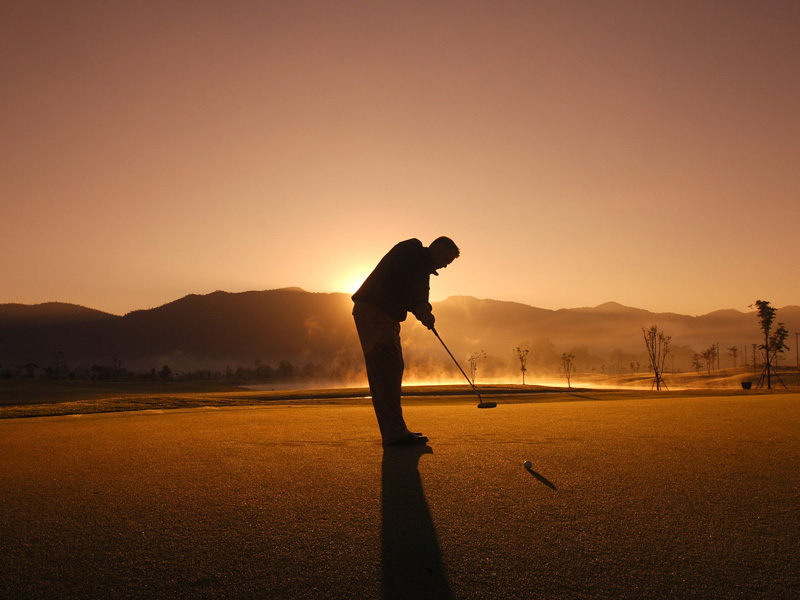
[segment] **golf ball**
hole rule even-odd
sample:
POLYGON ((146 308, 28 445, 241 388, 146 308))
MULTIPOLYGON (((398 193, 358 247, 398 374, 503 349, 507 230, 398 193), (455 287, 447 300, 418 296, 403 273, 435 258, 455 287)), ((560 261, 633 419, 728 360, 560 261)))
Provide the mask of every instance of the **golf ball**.
POLYGON ((527 469, 531 469, 532 467, 532 462, 529 460, 528 460, 524 462, 524 467, 527 469))

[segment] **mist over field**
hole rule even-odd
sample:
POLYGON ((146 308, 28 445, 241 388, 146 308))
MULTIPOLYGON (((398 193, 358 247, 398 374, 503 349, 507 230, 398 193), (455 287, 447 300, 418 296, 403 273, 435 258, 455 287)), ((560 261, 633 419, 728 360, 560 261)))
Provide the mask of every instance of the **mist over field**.
MULTIPOLYGON (((167 365, 172 376, 215 377, 316 381, 328 384, 365 385, 363 361, 351 314, 352 302, 345 293, 311 293, 294 288, 276 290, 188 296, 162 306, 118 316, 68 304, 0 305, 0 370, 6 377, 49 374, 58 377, 94 378, 139 372, 156 375, 167 365)), ((753 360, 752 345, 763 341, 755 312, 723 310, 700 316, 655 313, 610 302, 593 308, 546 310, 518 303, 458 296, 434 304, 438 331, 463 368, 471 375, 471 357, 476 359, 476 382, 521 382, 521 365, 514 348, 528 349, 526 383, 563 379, 562 353, 572 354, 576 380, 584 376, 648 373, 648 359, 641 329, 653 325, 672 337, 667 371, 692 372, 692 355, 719 343, 720 356, 714 368, 733 368, 734 360, 727 349, 737 347, 736 367, 753 360)), ((401 325, 407 383, 464 381, 438 340, 412 316, 401 325)), ((777 319, 793 332, 800 330, 800 307, 779 307, 777 319)), ((786 355, 786 364, 794 364, 794 355, 786 355)))

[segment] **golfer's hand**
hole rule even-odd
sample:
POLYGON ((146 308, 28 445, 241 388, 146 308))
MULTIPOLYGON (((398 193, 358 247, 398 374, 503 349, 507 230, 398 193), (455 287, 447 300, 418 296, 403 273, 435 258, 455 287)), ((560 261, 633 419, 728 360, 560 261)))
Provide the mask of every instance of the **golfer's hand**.
POLYGON ((432 313, 432 308, 430 304, 426 302, 427 303, 422 303, 417 306, 412 311, 415 317, 424 325, 431 330, 434 326, 435 319, 432 313))
POLYGON ((426 326, 429 330, 434 328, 435 320, 435 316, 431 313, 420 315, 419 319, 422 324, 426 326))

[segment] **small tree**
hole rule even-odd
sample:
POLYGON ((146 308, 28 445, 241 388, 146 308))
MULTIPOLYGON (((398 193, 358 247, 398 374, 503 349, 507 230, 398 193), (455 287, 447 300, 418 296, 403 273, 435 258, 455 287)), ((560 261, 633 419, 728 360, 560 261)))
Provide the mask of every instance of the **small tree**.
POLYGON ((612 361, 612 365, 618 373, 622 373, 624 369, 623 365, 626 357, 625 352, 621 349, 617 349, 611 350, 610 357, 612 361))
POLYGON ((708 374, 710 374, 713 367, 714 367, 717 357, 717 349, 716 345, 712 345, 701 354, 702 357, 705 361, 708 374))
POLYGON ((69 373, 69 366, 64 353, 59 351, 56 351, 53 356, 53 361, 50 366, 46 371, 49 375, 55 379, 59 379, 63 377, 67 377, 69 373))
POLYGON ((779 323, 769 341, 770 348, 769 353, 774 364, 775 368, 775 375, 780 383, 786 388, 786 384, 781 380, 778 369, 780 361, 783 357, 784 350, 789 350, 789 347, 784 343, 789 334, 784 323, 779 323))
POLYGON ((275 372, 276 378, 282 381, 286 381, 291 380, 295 377, 295 367, 290 361, 286 360, 281 360, 275 372))
MULTIPOLYGON (((764 343, 758 347, 763 351, 765 360, 764 368, 757 387, 761 387, 765 378, 767 383, 767 388, 771 390, 772 363, 776 362, 777 356, 789 348, 785 345, 785 341, 788 336, 788 331, 783 323, 779 323, 777 329, 772 333, 772 325, 776 316, 777 310, 767 301, 757 300, 755 303, 760 324, 761 329, 764 334, 764 343)), ((776 372, 776 376, 780 379, 776 372)))
POLYGON ((159 378, 165 381, 169 381, 172 377, 172 372, 171 368, 167 365, 163 365, 162 369, 158 373, 159 378))
POLYGON ((469 356, 470 371, 471 379, 474 386, 475 380, 477 368, 477 362, 482 358, 486 358, 486 355, 484 351, 480 351, 469 356))
POLYGON ((737 360, 739 353, 739 349, 737 346, 733 346, 729 348, 728 349, 728 354, 733 360, 733 362, 734 370, 737 366, 737 360))
MULTIPOLYGON (((765 355, 765 364, 764 373, 766 374, 767 388, 771 390, 771 374, 770 339, 771 327, 777 311, 768 301, 757 300, 755 303, 759 320, 760 326, 764 334, 765 343, 759 346, 759 349, 763 350, 765 355)), ((763 372, 759 384, 760 387, 764 378, 763 372)))
POLYGON ((120 378, 122 371, 122 362, 120 358, 116 356, 112 356, 112 377, 114 381, 118 380, 120 378))
POLYGON ((694 352, 692 356, 692 361, 691 366, 695 369, 698 376, 700 371, 703 367, 703 357, 700 353, 694 352))
POLYGON ((770 341, 772 348, 772 355, 781 358, 785 350, 791 350, 785 343, 789 333, 784 323, 779 323, 778 327, 770 341))
POLYGON ((650 366, 654 373, 654 378, 651 390, 654 385, 658 391, 663 384, 666 388, 663 378, 663 373, 665 361, 668 354, 671 337, 659 331, 657 325, 653 325, 648 329, 642 328, 650 362, 650 366))
POLYGON ((514 349, 514 351, 519 359, 522 375, 522 384, 525 385, 525 376, 527 360, 530 350, 528 349, 522 349, 518 347, 514 349))
POLYGON ((561 359, 566 379, 568 384, 568 388, 572 389, 571 388, 571 375, 573 371, 574 367, 573 363, 574 355, 570 353, 562 353, 561 359))

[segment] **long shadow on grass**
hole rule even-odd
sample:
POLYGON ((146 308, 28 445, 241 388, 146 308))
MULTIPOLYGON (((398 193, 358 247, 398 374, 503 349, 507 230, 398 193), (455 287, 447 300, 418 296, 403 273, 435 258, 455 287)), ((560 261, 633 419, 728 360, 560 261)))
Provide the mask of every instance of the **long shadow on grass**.
POLYGON ((437 535, 423 489, 418 469, 418 462, 423 454, 432 454, 433 450, 427 446, 408 447, 385 447, 382 461, 382 530, 383 598, 387 600, 412 598, 419 599, 431 598, 442 599, 451 599, 452 595, 442 559, 437 535))

